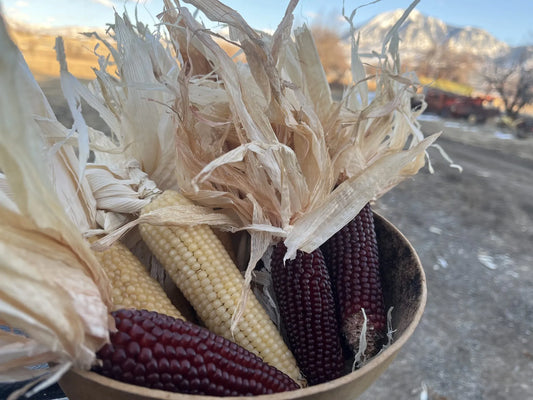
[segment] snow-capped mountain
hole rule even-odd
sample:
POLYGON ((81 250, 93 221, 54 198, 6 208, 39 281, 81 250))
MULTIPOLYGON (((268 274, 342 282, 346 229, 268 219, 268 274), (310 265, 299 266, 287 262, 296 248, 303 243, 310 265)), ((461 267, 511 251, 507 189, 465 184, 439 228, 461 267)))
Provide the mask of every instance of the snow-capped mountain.
MULTIPOLYGON (((476 56, 494 58, 500 57, 510 52, 510 46, 503 42, 496 39, 485 30, 473 27, 457 27, 449 25, 437 18, 424 15, 417 10, 413 10, 400 29, 400 51, 405 56, 424 53, 438 46, 456 52, 465 52, 476 56)), ((359 31, 361 36, 360 43, 360 48, 364 51, 380 50, 383 39, 390 29, 399 19, 404 10, 395 10, 378 15, 362 26, 359 31)))

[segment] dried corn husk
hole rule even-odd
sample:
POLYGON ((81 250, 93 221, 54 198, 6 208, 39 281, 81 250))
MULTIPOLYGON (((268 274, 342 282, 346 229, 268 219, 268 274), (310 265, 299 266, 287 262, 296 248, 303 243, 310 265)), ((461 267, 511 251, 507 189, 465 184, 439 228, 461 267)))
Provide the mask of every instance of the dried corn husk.
POLYGON ((289 35, 295 1, 290 3, 285 17, 273 36, 257 33, 232 9, 216 1, 191 1, 210 18, 229 25, 232 39, 237 40, 246 56, 247 64, 235 63, 186 9, 165 0, 166 9, 162 16, 167 26, 175 53, 149 34, 142 25, 136 27, 125 17, 116 16, 114 36, 119 50, 111 51, 121 72, 120 82, 102 69, 98 73, 99 90, 94 94, 101 102, 97 109, 117 110, 117 104, 133 104, 141 115, 149 105, 149 117, 164 122, 165 132, 171 131, 175 136, 171 142, 160 140, 161 134, 145 126, 132 123, 125 108, 115 111, 121 118, 117 125, 109 124, 116 139, 116 147, 96 152, 98 158, 113 157, 118 147, 122 150, 115 161, 119 164, 135 158, 161 190, 178 186, 187 196, 208 207, 221 207, 240 221, 236 229, 249 228, 253 231, 273 231, 291 237, 291 251, 310 241, 304 234, 312 212, 329 216, 313 223, 328 223, 327 233, 317 238, 316 232, 310 231, 315 246, 353 214, 358 212, 359 205, 382 194, 407 176, 415 173, 424 163, 424 150, 435 138, 424 139, 409 105, 415 82, 396 73, 398 66, 383 54, 376 98, 369 105, 355 40, 353 46, 354 84, 339 103, 333 100, 310 33, 305 26, 296 30, 292 39, 289 35), (161 182, 148 165, 176 173, 176 182, 161 182), (106 98, 103 93, 127 93, 126 99, 106 98), (345 216, 330 218, 343 208, 345 216), (129 63, 133 53, 138 63, 129 63))
POLYGON ((95 351, 108 340, 108 331, 112 326, 107 311, 110 300, 106 277, 79 231, 90 227, 97 207, 87 184, 80 180, 74 149, 69 146, 56 146, 58 140, 66 141, 67 132, 56 120, 43 94, 31 75, 23 57, 7 35, 4 23, 0 17, 0 85, 2 92, 0 99, 0 190, 0 324, 18 330, 10 332, 0 330, 0 381, 20 380, 38 376, 45 380, 44 385, 52 383, 72 365, 88 369, 95 359, 95 351), (43 362, 54 363, 51 369, 32 370, 26 367, 43 362))
POLYGON ((286 14, 272 36, 253 30, 238 13, 218 1, 187 0, 212 20, 229 25, 230 40, 241 47, 247 63, 235 62, 220 46, 220 36, 208 31, 178 1, 164 0, 165 9, 161 16, 169 34, 169 41, 153 35, 140 23, 132 24, 127 17, 116 16, 112 35, 117 47, 104 40, 120 73, 118 77, 108 72, 108 61, 102 61, 90 94, 80 89, 76 92, 100 112, 112 132, 111 140, 99 132, 93 132, 91 142, 97 161, 113 171, 115 183, 98 187, 97 208, 122 216, 113 223, 124 225, 95 246, 106 246, 140 221, 135 219, 145 200, 137 183, 131 183, 131 171, 124 167, 134 161, 159 190, 176 188, 205 209, 203 221, 196 210, 163 210, 152 222, 177 224, 208 223, 230 230, 247 230, 251 236, 250 256, 246 273, 246 284, 250 283, 252 270, 273 240, 283 238, 288 248, 286 257, 293 257, 297 249, 312 251, 353 218, 366 203, 382 195, 407 177, 416 173, 425 164, 425 150, 439 135, 424 138, 416 119, 419 113, 411 110, 410 101, 416 90, 416 78, 399 72, 397 24, 390 32, 377 59, 377 91, 373 101, 368 101, 367 77, 358 54, 358 42, 351 16, 348 20, 352 29, 352 73, 354 81, 339 102, 333 100, 309 29, 305 26, 296 29, 291 37, 292 13, 298 1, 290 1, 286 14), (126 202, 137 205, 125 211, 126 202), (221 217, 213 218, 213 209, 221 217))
MULTIPOLYGON (((202 45, 196 48, 213 66, 219 80, 219 88, 224 88, 231 113, 226 117, 231 126, 213 127, 203 121, 220 121, 224 115, 210 114, 201 101, 192 106, 203 112, 201 119, 183 109, 181 114, 189 116, 178 127, 178 163, 180 188, 189 196, 202 204, 225 207, 238 215, 243 224, 255 226, 258 236, 263 224, 283 229, 289 257, 298 249, 312 251, 343 226, 369 201, 381 195, 424 165, 424 151, 437 137, 424 138, 409 105, 415 82, 398 74, 397 48, 384 46, 375 100, 368 104, 356 101, 355 91, 367 98, 364 86, 358 84, 367 77, 355 76, 356 80, 341 102, 333 102, 310 32, 305 26, 295 30, 293 40, 285 34, 290 28, 291 18, 284 19, 273 36, 261 35, 252 30, 236 12, 216 1, 191 0, 187 2, 202 10, 210 19, 229 24, 234 37, 238 38, 248 61, 247 65, 233 63, 212 38, 191 16, 185 8, 178 8, 184 24, 202 45), (225 146, 205 147, 205 143, 214 142, 224 136, 233 139, 224 141, 225 146)), ((193 93, 201 81, 190 79, 181 92, 193 93)), ((397 35, 394 29, 389 36, 393 45, 397 35)), ((193 96, 189 96, 188 101, 180 104, 190 107, 193 96)), ((170 26, 169 30, 183 31, 182 27, 170 26)), ((357 50, 354 46, 353 59, 357 65, 357 50)), ((267 234, 263 241, 271 239, 267 234)))
MULTIPOLYGON (((246 63, 236 62, 221 48, 219 39, 197 22, 186 8, 167 0, 161 17, 169 35, 166 41, 140 23, 132 24, 127 16, 115 16, 111 40, 101 39, 112 58, 101 57, 95 80, 87 89, 70 74, 58 41, 62 86, 76 123, 69 133, 58 124, 35 84, 21 79, 34 95, 30 100, 21 98, 15 79, 5 83, 18 101, 7 106, 0 151, 5 179, 0 178, 2 212, 12 220, 11 235, 20 245, 6 241, 15 261, 4 268, 8 272, 28 263, 17 247, 27 245, 20 233, 29 228, 46 249, 54 243, 65 248, 64 260, 75 264, 55 263, 55 268, 69 267, 94 281, 88 295, 104 310, 108 300, 104 282, 78 233, 112 232, 94 246, 105 247, 139 222, 158 224, 212 224, 231 231, 247 230, 252 238, 242 302, 244 306, 254 266, 275 240, 283 239, 288 247, 287 257, 292 257, 298 249, 311 252, 354 217, 367 202, 380 196, 425 164, 425 150, 437 136, 423 137, 409 102, 416 89, 416 79, 399 73, 396 27, 392 30, 378 58, 376 97, 369 103, 364 67, 358 55, 355 31, 352 36, 352 83, 340 101, 333 100, 308 27, 297 28, 291 37, 293 11, 298 1, 292 0, 277 30, 272 36, 253 30, 237 12, 215 0, 187 0, 212 20, 228 24, 231 42, 241 47, 246 63), (165 189, 177 189, 196 202, 196 206, 168 208, 137 218, 142 207, 165 189), (87 127, 79 108, 80 97, 99 112, 111 135, 87 127), (66 216, 60 200, 73 196, 78 199, 66 216), (49 148, 55 156, 45 165, 42 150, 49 148), (50 177, 64 183, 65 189, 49 187, 50 177), (77 141, 79 161, 71 151, 72 137, 77 141), (95 153, 95 163, 85 163, 89 148, 95 153), (26 131, 17 138, 9 132, 26 131), (10 139, 17 143, 6 151, 10 139)), ((27 312, 16 309, 19 319, 7 320, 38 336, 36 341, 23 344, 28 348, 43 346, 36 359, 55 355, 59 360, 87 366, 95 348, 86 329, 83 310, 77 309, 80 332, 86 334, 86 342, 75 333, 64 343, 52 345, 45 329, 23 319, 27 312), (63 348, 66 344, 85 350, 72 354, 63 348)), ((58 311, 68 316, 73 309, 58 311)), ((101 318, 96 327, 105 328, 101 318)))

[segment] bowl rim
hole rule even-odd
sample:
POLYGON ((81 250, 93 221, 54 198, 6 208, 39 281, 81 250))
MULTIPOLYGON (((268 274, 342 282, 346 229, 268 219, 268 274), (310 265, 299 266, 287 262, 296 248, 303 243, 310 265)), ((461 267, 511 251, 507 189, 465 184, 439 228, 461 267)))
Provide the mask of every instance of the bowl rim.
MULTIPOLYGON (((427 289, 425 273, 419 257, 413 246, 401 231, 389 221, 378 213, 374 212, 375 216, 395 234, 399 236, 416 261, 420 275, 421 291, 418 301, 418 306, 411 320, 401 335, 380 353, 374 357, 360 368, 339 378, 320 384, 285 392, 252 396, 238 396, 223 397, 228 400, 256 399, 265 400, 287 400, 324 393, 332 389, 349 383, 365 375, 382 363, 395 356, 411 336, 421 320, 427 300, 427 289)), ((206 395, 196 395, 170 392, 162 390, 146 388, 118 381, 98 374, 94 372, 74 369, 68 373, 74 373, 85 379, 104 386, 111 386, 115 389, 133 395, 170 400, 203 400, 220 399, 222 397, 206 395)))

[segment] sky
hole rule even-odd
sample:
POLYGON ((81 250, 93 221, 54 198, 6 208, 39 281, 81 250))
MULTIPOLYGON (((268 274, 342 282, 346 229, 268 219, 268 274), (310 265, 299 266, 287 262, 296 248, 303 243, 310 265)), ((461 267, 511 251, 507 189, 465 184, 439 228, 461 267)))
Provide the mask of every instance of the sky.
MULTIPOLYGON (((438 18, 449 24, 457 26, 471 26, 484 29, 500 40, 504 41, 513 46, 533 44, 533 0, 421 0, 416 8, 424 14, 438 18)), ((120 13, 126 8, 132 17, 137 3, 139 19, 147 23, 156 21, 156 16, 163 8, 163 0, 0 0, 2 13, 21 22, 48 27, 76 26, 102 28, 113 19, 113 7, 120 13)), ((224 0, 225 4, 239 11, 246 19, 252 27, 263 30, 274 31, 283 15, 289 0, 224 0)), ((318 23, 330 25, 341 31, 348 27, 341 19, 343 0, 300 0, 295 12, 295 25, 318 23)), ((379 13, 409 6, 411 0, 383 0, 358 9, 354 20, 356 24, 363 23, 379 13)), ((370 0, 344 0, 346 13, 350 13, 353 9, 372 1, 370 0)))

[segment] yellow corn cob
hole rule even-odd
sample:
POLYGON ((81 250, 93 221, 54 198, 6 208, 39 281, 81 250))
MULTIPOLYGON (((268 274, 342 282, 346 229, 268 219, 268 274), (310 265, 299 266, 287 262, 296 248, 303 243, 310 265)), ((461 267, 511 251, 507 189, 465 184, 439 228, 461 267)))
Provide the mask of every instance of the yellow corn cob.
POLYGON ((116 309, 125 308, 145 309, 149 311, 154 311, 177 318, 183 318, 182 314, 174 307, 162 288, 156 280, 150 276, 147 270, 131 251, 122 243, 116 242, 108 249, 102 252, 94 251, 96 257, 105 271, 111 283, 113 303, 116 309))
MULTIPOLYGON (((201 225, 186 227, 140 224, 140 231, 144 241, 191 304, 208 329, 233 341, 262 358, 265 362, 281 370, 298 382, 302 382, 300 373, 295 360, 276 327, 253 294, 249 297, 244 313, 237 326, 237 330, 232 333, 230 329, 232 316, 238 304, 244 282, 243 277, 226 250, 209 226, 201 225)), ((190 201, 175 191, 166 191, 143 208, 143 214, 166 206, 191 204, 190 201)))

